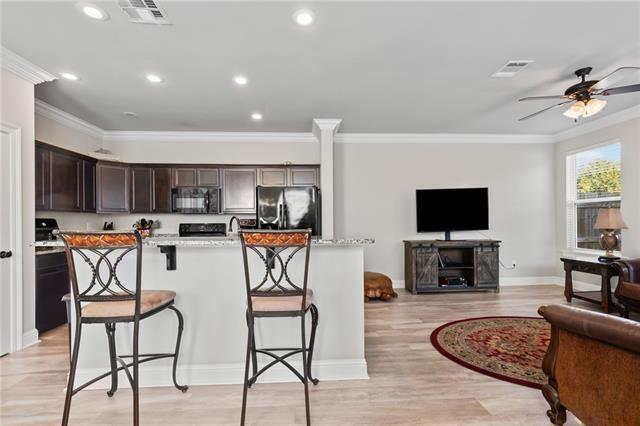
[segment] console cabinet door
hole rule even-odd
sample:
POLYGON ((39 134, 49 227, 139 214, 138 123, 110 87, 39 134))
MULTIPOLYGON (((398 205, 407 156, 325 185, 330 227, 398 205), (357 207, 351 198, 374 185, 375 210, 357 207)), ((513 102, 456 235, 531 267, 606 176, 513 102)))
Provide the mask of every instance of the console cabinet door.
POLYGON ((259 179, 260 185, 265 186, 287 186, 288 182, 287 176, 288 172, 286 168, 259 168, 259 179))
POLYGON ((131 212, 136 213, 147 213, 152 211, 152 169, 147 167, 131 167, 131 212))
POLYGON ((499 258, 498 247, 494 246, 482 246, 476 248, 475 257, 476 255, 476 282, 479 287, 497 287, 499 282, 499 258))
POLYGON ((257 168, 229 168, 223 170, 223 213, 228 214, 234 214, 238 213, 249 214, 256 212, 256 198, 257 168))
POLYGON ((151 171, 151 192, 152 196, 151 211, 159 213, 171 213, 171 168, 153 168, 151 171))
POLYGON ((50 210, 51 206, 50 168, 50 151, 36 145, 35 150, 35 210, 50 210))
POLYGON ((417 291, 419 292, 421 288, 431 288, 438 287, 438 253, 436 249, 421 247, 414 248, 415 258, 415 279, 417 291))
POLYGON ((82 211, 83 191, 83 160, 79 158, 63 153, 52 151, 50 157, 51 189, 51 210, 68 211, 82 211))
POLYGON ((83 160, 83 212, 96 212, 96 196, 95 192, 96 188, 96 162, 94 161, 83 160))
POLYGON ((288 185, 293 186, 306 186, 310 185, 319 186, 319 171, 317 167, 290 167, 289 170, 289 174, 288 185))
POLYGON ((98 163, 96 167, 97 183, 97 212, 129 212, 130 171, 128 166, 112 163, 98 163))
POLYGON ((173 168, 173 187, 190 186, 197 186, 197 168, 173 168))
POLYGON ((216 187, 220 186, 219 168, 197 168, 197 185, 199 186, 216 187))

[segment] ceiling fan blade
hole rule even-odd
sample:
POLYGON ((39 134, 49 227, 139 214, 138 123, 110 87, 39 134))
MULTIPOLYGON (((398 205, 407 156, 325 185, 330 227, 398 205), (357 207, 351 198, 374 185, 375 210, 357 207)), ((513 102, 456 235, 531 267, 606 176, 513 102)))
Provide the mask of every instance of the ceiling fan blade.
POLYGON ((569 97, 565 95, 552 95, 550 96, 541 96, 525 97, 518 100, 519 101, 540 100, 564 99, 566 99, 569 97))
POLYGON ((615 83, 618 80, 625 77, 625 74, 629 74, 631 72, 636 71, 636 72, 640 71, 640 67, 620 67, 607 75, 601 79, 589 89, 592 91, 603 90, 615 83))
POLYGON ((569 103, 573 102, 573 100, 567 100, 569 101, 562 102, 558 104, 554 105, 551 106, 524 117, 521 118, 517 121, 523 121, 534 117, 540 114, 553 109, 557 108, 566 104, 569 103))
POLYGON ((607 96, 627 93, 634 92, 640 92, 640 84, 633 84, 635 85, 630 85, 611 88, 605 90, 598 95, 607 96))

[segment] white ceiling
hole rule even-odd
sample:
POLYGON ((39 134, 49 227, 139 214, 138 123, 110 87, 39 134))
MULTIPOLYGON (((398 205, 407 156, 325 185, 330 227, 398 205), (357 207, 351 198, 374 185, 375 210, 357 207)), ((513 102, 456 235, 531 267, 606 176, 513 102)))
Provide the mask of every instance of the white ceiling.
MULTIPOLYGON (((172 22, 171 26, 131 24, 114 1, 96 2, 111 14, 108 21, 92 21, 77 11, 73 2, 1 2, 1 41, 4 46, 55 75, 67 70, 82 76, 79 82, 60 80, 36 86, 36 98, 108 130, 310 131, 312 118, 343 118, 341 132, 550 134, 571 128, 575 124, 556 110, 522 123, 516 120, 555 101, 518 103, 517 99, 524 96, 559 94, 578 81, 572 74, 575 69, 592 65, 595 79, 620 66, 640 66, 640 3, 636 2, 360 2, 200 2, 158 0, 172 22), (536 62, 512 79, 493 79, 488 77, 509 59, 532 59, 536 62), (317 22, 310 28, 295 27, 290 15, 301 5, 315 11, 317 22), (162 75, 167 81, 155 87, 143 78, 149 71, 162 75), (231 78, 239 72, 249 77, 248 87, 235 86, 231 78), (265 114, 263 122, 253 122, 249 115, 256 110, 265 114), (123 111, 136 111, 138 118, 124 117, 123 111)), ((640 104, 640 94, 613 95, 601 116, 640 104)))

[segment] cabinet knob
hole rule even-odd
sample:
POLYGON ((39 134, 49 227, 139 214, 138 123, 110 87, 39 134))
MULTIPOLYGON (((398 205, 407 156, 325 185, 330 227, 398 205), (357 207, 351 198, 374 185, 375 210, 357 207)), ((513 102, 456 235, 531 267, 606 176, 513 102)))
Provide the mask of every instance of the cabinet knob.
POLYGON ((12 251, 8 250, 10 251, 0 251, 0 259, 9 258, 12 256, 12 251))

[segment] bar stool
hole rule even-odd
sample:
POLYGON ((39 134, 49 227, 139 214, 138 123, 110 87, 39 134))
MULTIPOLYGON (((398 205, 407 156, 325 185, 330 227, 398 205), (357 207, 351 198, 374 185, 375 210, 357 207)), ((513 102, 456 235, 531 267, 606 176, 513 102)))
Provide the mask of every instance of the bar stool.
POLYGON ((318 310, 314 303, 313 292, 307 286, 311 234, 311 230, 281 231, 252 231, 240 231, 243 253, 247 298, 247 309, 246 313, 248 329, 248 334, 241 419, 241 426, 245 423, 247 392, 261 374, 274 365, 281 363, 294 373, 304 385, 306 416, 306 423, 310 426, 310 414, 308 384, 309 379, 315 386, 319 381, 311 376, 311 367, 315 337, 318 321, 318 310), (255 317, 300 317, 301 327, 301 347, 293 348, 256 348, 254 329, 255 317), (302 284, 295 284, 291 279, 292 274, 289 269, 292 259, 299 253, 303 256, 302 284), (262 263, 265 270, 257 282, 252 282, 249 263, 249 256, 257 256, 262 263), (301 375, 286 359, 298 353, 302 354, 303 371, 301 375), (307 312, 311 312, 312 324, 309 346, 306 346, 305 319, 307 312), (258 370, 257 359, 257 352, 272 357, 273 360, 258 370), (249 366, 251 362, 253 369, 252 377, 249 377, 249 366), (285 352, 281 356, 274 352, 285 352))
POLYGON ((68 424, 72 396, 88 386, 110 375, 111 379, 111 387, 107 394, 110 398, 116 392, 118 384, 118 372, 124 370, 133 391, 133 424, 139 425, 138 367, 140 363, 165 358, 173 358, 172 378, 175 387, 185 393, 189 387, 180 385, 176 382, 176 369, 184 321, 181 312, 174 306, 175 292, 163 290, 141 290, 141 269, 142 251, 141 236, 137 231, 127 232, 112 232, 59 232, 65 246, 71 281, 72 301, 75 312, 75 332, 62 422, 63 426, 68 424), (110 371, 98 376, 75 388, 74 384, 83 324, 96 324, 104 324, 108 341, 110 364, 110 371), (139 324, 141 320, 161 312, 166 309, 174 310, 178 320, 177 338, 174 353, 146 354, 139 354, 139 324), (115 341, 116 323, 133 323, 133 355, 117 355, 115 341), (134 290, 126 287, 117 275, 117 267, 129 255, 135 255, 136 270, 134 290), (86 264, 79 262, 91 276, 91 281, 81 289, 78 284, 76 258, 82 259, 86 264), (131 362, 127 363, 124 358, 131 358, 131 362), (133 366, 133 375, 129 370, 133 366))

